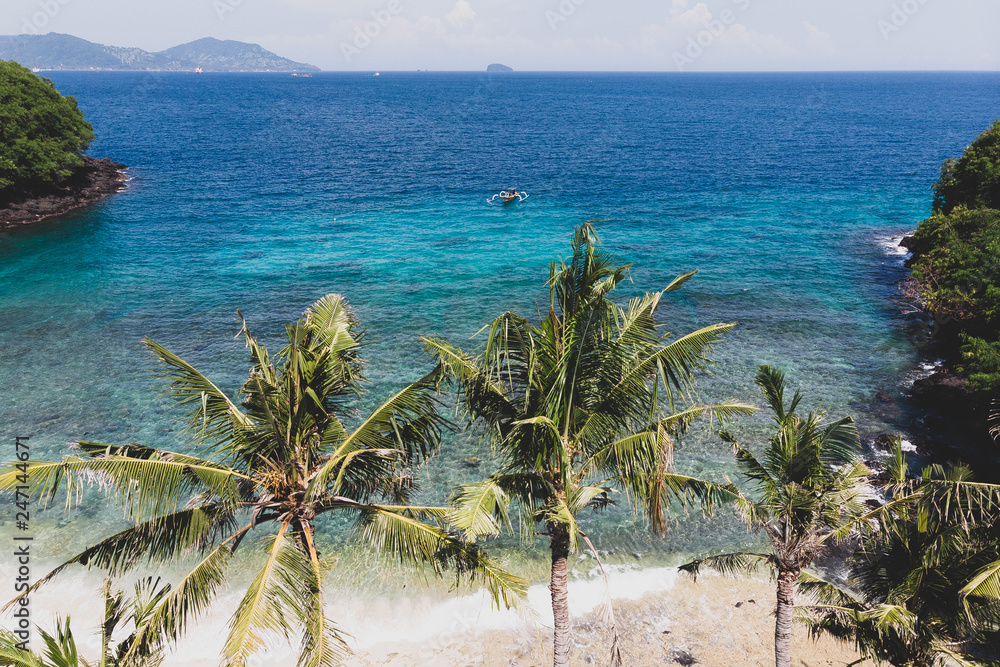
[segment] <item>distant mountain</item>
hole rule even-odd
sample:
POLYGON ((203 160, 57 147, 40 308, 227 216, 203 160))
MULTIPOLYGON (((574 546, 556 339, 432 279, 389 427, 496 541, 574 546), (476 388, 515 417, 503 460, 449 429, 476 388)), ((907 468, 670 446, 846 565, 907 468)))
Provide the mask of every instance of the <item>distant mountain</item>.
POLYGON ((258 45, 229 40, 206 38, 159 52, 148 52, 142 49, 101 45, 70 35, 50 33, 43 35, 26 35, 0 36, 0 59, 16 61, 27 67, 45 70, 148 70, 192 71, 199 67, 204 71, 229 72, 247 71, 260 72, 297 72, 318 71, 317 67, 283 58, 258 45))
POLYGON ((506 73, 515 71, 511 67, 498 63, 494 63, 487 66, 487 72, 492 72, 499 73, 501 72, 506 73))

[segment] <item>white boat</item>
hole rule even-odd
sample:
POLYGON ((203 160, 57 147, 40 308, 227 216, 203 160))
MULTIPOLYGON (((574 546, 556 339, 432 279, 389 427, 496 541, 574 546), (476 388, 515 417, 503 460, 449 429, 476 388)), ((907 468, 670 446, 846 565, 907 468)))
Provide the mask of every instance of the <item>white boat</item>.
POLYGON ((487 199, 487 203, 493 203, 499 201, 504 204, 509 204, 526 200, 529 195, 525 192, 512 188, 509 190, 504 190, 487 199))
POLYGON ((197 67, 194 72, 194 73, 198 74, 202 74, 203 72, 202 68, 198 67, 197 67))
POLYGON ((375 77, 379 77, 380 76, 380 72, 375 72, 373 76, 375 77))

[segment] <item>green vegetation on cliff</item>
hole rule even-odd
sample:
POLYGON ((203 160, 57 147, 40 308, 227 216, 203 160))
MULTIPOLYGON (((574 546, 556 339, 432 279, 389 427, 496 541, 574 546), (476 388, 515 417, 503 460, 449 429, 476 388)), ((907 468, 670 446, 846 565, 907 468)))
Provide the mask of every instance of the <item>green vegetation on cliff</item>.
POLYGON ((81 154, 95 137, 92 127, 85 119, 74 98, 61 95, 49 80, 41 78, 15 62, 0 61, 0 203, 24 194, 43 189, 70 176, 74 168, 82 164, 81 154))
POLYGON ((951 213, 956 207, 1000 209, 1000 120, 996 120, 989 129, 977 137, 973 143, 967 147, 961 158, 947 160, 942 167, 940 180, 934 185, 935 195, 934 207, 936 212, 951 213))
POLYGON ((947 161, 943 167, 941 180, 935 184, 935 214, 923 221, 907 244, 913 255, 910 266, 921 296, 941 327, 942 336, 952 347, 954 366, 969 379, 969 389, 980 399, 995 398, 1000 392, 1000 209, 1000 144, 1000 120, 972 143, 960 159, 947 161))

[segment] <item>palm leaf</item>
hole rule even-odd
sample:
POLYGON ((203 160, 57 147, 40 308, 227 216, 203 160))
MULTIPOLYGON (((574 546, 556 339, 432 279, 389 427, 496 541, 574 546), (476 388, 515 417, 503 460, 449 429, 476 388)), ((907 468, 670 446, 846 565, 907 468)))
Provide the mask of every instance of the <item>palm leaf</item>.
POLYGON ((479 581, 485 586, 496 606, 512 607, 517 605, 526 594, 527 582, 507 572, 498 564, 487 557, 473 544, 462 542, 442 529, 400 512, 377 506, 364 506, 358 515, 358 534, 362 542, 374 550, 384 561, 408 566, 429 565, 439 574, 446 565, 455 568, 457 578, 467 577, 474 582, 479 581))
POLYGON ((462 531, 466 539, 473 541, 479 537, 500 535, 502 531, 512 532, 509 509, 512 499, 497 480, 491 478, 480 482, 461 485, 456 492, 452 504, 452 509, 448 516, 449 524, 462 531))
POLYGON ((431 454, 439 445, 442 420, 437 413, 437 403, 434 396, 436 375, 432 372, 398 392, 373 411, 364 421, 341 442, 331 457, 316 473, 310 482, 307 497, 314 501, 325 490, 331 478, 341 465, 343 455, 363 449, 394 449, 410 460, 416 461, 431 454))
MULTIPOLYGON (((54 578, 70 565, 76 564, 102 569, 111 576, 117 576, 134 569, 144 561, 151 563, 175 560, 191 550, 205 549, 214 537, 232 528, 234 518, 228 508, 218 505, 210 505, 183 510, 130 527, 84 550, 58 566, 33 584, 28 592, 33 592, 54 578)), ((16 598, 4 606, 5 610, 16 602, 16 598)))
POLYGON ((189 427, 201 443, 211 447, 220 445, 232 439, 235 429, 252 427, 252 422, 227 395, 195 368, 175 354, 149 338, 142 341, 160 363, 160 369, 156 376, 171 382, 169 390, 177 399, 176 404, 180 406, 193 406, 188 415, 189 427))
POLYGON ((26 651, 18 648, 18 644, 22 641, 15 635, 4 627, 0 631, 0 665, 12 667, 51 667, 30 651, 26 651))
POLYGON ((974 596, 984 598, 989 598, 995 600, 1000 600, 1000 561, 995 561, 983 567, 960 591, 961 596, 974 596))
POLYGON ((296 607, 295 591, 290 590, 279 574, 283 563, 279 557, 289 549, 286 533, 289 525, 286 521, 280 527, 269 548, 267 561, 257 575, 239 604, 230 622, 230 631, 223 650, 225 667, 245 667, 253 654, 267 647, 267 635, 276 634, 288 637, 293 628, 285 614, 296 607))
POLYGON ((742 574, 751 575, 758 573, 762 569, 774 566, 774 557, 768 554, 752 553, 746 552, 744 553, 732 553, 716 555, 698 559, 682 565, 678 569, 682 572, 692 575, 696 580, 703 567, 709 567, 725 575, 738 575, 742 574))
POLYGON ((312 526, 307 524, 302 527, 301 533, 300 548, 306 551, 307 567, 298 569, 304 569, 306 574, 302 598, 300 622, 305 629, 298 663, 299 667, 334 667, 348 651, 347 645, 334 625, 325 615, 322 588, 323 577, 329 567, 321 563, 313 541, 312 526))
POLYGON ((232 555, 232 542, 238 535, 246 532, 249 526, 220 544, 201 560, 183 580, 166 595, 160 598, 154 606, 139 620, 125 659, 149 654, 168 642, 176 643, 186 630, 188 623, 205 610, 214 598, 217 590, 225 581, 225 569, 232 555))

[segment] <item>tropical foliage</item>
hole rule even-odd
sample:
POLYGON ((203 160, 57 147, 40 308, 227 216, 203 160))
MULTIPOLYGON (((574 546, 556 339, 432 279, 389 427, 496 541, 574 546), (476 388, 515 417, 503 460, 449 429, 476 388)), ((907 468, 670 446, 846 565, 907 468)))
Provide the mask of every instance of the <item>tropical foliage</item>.
POLYGON ((19 638, 8 631, 0 631, 0 665, 14 667, 158 667, 164 660, 163 646, 148 646, 140 648, 134 646, 137 635, 135 629, 143 626, 157 607, 170 592, 170 585, 147 576, 134 585, 134 595, 130 597, 122 591, 112 589, 110 580, 106 580, 103 589, 104 614, 101 623, 101 658, 90 663, 80 655, 70 625, 70 618, 57 618, 55 636, 42 629, 38 630, 45 648, 40 655, 19 647, 19 638), (117 631, 128 626, 132 627, 132 632, 118 642, 112 640, 117 631))
MULTIPOLYGON (((272 637, 301 637, 300 666, 334 666, 345 650, 344 637, 326 614, 323 579, 335 561, 322 557, 316 543, 316 520, 324 514, 336 513, 353 519, 355 539, 387 561, 448 569, 487 588, 496 604, 511 605, 525 592, 526 582, 505 572, 475 545, 464 542, 445 525, 446 508, 411 505, 407 502, 414 488, 413 468, 436 451, 444 422, 437 412, 433 374, 410 384, 359 419, 354 406, 365 384, 361 329, 353 313, 341 296, 328 295, 311 306, 301 319, 287 326, 285 347, 274 356, 250 332, 244 319, 242 332, 253 364, 237 403, 199 371, 160 344, 146 340, 177 403, 188 409, 188 425, 197 445, 191 455, 134 444, 114 445, 80 442, 79 452, 58 462, 33 462, 28 470, 33 493, 50 498, 62 487, 71 499, 81 486, 94 481, 113 494, 135 524, 76 555, 36 584, 40 586, 71 564, 99 567, 115 577, 147 562, 160 563, 197 553, 195 567, 161 599, 138 627, 128 657, 178 639, 193 618, 209 606, 223 582, 238 547, 254 533, 263 533, 249 542, 261 549, 263 564, 232 616, 222 664, 240 667, 272 637)), ((11 489, 17 482, 17 469, 0 476, 0 488, 11 489)))
POLYGON ((0 205, 23 193, 37 190, 67 178, 81 162, 80 155, 95 137, 92 128, 78 108, 74 98, 60 95, 51 81, 39 77, 27 69, 12 61, 0 61, 0 205))
MULTIPOLYGON (((731 490, 676 473, 672 469, 673 440, 695 419, 706 414, 727 417, 751 410, 740 404, 699 405, 692 394, 696 374, 707 365, 706 352, 733 324, 716 324, 673 338, 656 322, 663 296, 680 288, 693 274, 683 274, 662 290, 634 298, 623 308, 608 297, 628 273, 629 265, 615 266, 615 257, 601 249, 592 225, 586 224, 575 230, 570 261, 550 265, 548 313, 538 323, 508 311, 487 325, 485 346, 477 355, 469 354, 443 340, 427 337, 426 346, 438 359, 440 373, 458 385, 462 410, 490 443, 498 461, 497 471, 485 480, 459 488, 451 520, 470 539, 514 531, 517 523, 525 538, 547 535, 551 552, 551 594, 554 617, 554 662, 557 667, 569 661, 568 555, 588 539, 577 522, 577 514, 588 508, 606 508, 620 490, 662 531, 673 501, 712 501, 731 496, 731 490)), ((616 642, 611 648, 613 664, 619 660, 616 642)))
POLYGON ((1000 665, 1000 527, 995 516, 1000 507, 1000 487, 974 482, 966 467, 928 467, 917 481, 906 479, 907 465, 899 444, 888 462, 884 494, 894 509, 867 525, 852 556, 848 559, 846 584, 836 585, 814 576, 801 584, 819 603, 803 609, 804 619, 811 624, 814 634, 826 633, 853 642, 864 656, 900 667, 931 667, 935 665, 1000 665))
POLYGON ((769 569, 777 579, 777 597, 775 631, 775 654, 777 667, 788 667, 791 663, 791 638, 796 584, 802 574, 822 552, 829 540, 843 538, 851 525, 865 515, 867 494, 864 485, 869 471, 859 459, 860 441, 852 419, 848 417, 825 423, 823 413, 811 412, 804 416, 796 414, 803 397, 797 392, 786 405, 784 374, 776 369, 762 365, 755 378, 773 415, 776 431, 760 455, 756 456, 725 431, 721 436, 734 447, 738 469, 753 485, 754 497, 739 494, 735 502, 738 512, 750 527, 765 532, 771 551, 760 553, 729 553, 702 558, 682 566, 681 570, 697 576, 702 567, 711 567, 724 573, 741 573, 769 569))
POLYGON ((1000 120, 978 137, 959 160, 950 160, 943 166, 941 179, 936 185, 935 214, 922 222, 907 244, 913 255, 909 263, 920 296, 941 326, 940 332, 952 351, 952 365, 969 379, 969 388, 981 407, 1000 394, 1000 210, 1000 134, 1000 120))
POLYGON ((934 186, 935 194, 934 209, 948 215, 958 207, 1000 209, 1000 120, 996 120, 991 127, 976 138, 959 159, 948 159, 942 167, 940 179, 934 186))

